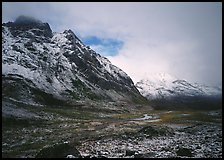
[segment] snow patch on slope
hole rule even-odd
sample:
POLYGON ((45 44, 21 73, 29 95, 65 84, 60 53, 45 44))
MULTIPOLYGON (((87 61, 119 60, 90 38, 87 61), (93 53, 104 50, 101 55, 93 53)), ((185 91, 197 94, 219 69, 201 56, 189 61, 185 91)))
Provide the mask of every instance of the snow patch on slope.
POLYGON ((119 80, 120 79, 122 78, 120 77, 128 78, 128 75, 120 69, 117 67, 111 64, 111 63, 107 58, 103 57, 102 57, 99 55, 97 55, 96 59, 97 57, 97 59, 100 63, 100 64, 104 66, 106 71, 112 75, 119 80))

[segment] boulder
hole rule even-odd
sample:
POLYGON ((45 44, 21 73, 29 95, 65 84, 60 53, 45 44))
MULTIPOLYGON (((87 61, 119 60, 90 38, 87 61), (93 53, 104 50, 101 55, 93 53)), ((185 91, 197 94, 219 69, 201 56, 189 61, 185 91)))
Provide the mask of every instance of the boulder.
POLYGON ((77 158, 81 158, 81 156, 78 150, 72 145, 68 143, 59 143, 61 144, 56 144, 52 146, 43 148, 36 156, 36 158, 69 158, 73 157, 72 158, 76 157, 77 158))
POLYGON ((177 153, 178 156, 183 156, 192 157, 193 156, 191 150, 192 149, 184 148, 179 148, 176 153, 177 153))
POLYGON ((126 150, 126 152, 125 156, 130 156, 135 155, 135 151, 130 150, 126 150))

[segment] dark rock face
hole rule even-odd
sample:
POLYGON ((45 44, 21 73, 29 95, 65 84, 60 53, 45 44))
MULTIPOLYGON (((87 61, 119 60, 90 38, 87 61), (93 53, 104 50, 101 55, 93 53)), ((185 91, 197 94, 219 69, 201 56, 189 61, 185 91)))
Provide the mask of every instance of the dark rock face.
POLYGON ((53 146, 45 148, 44 148, 37 154, 35 158, 67 158, 68 155, 71 155, 76 158, 81 158, 81 156, 78 150, 73 146, 69 144, 65 143, 63 144, 57 144, 53 146))
POLYGON ((186 148, 180 148, 180 149, 176 151, 178 152, 176 152, 178 156, 183 156, 192 157, 192 154, 190 149, 186 148))
POLYGON ((131 156, 135 154, 137 152, 130 150, 126 150, 126 154, 124 155, 129 156, 131 156))
POLYGON ((3 26, 8 26, 11 32, 14 37, 19 36, 20 36, 25 32, 31 29, 35 30, 32 32, 38 36, 42 36, 51 38, 53 36, 52 31, 48 23, 42 23, 42 22, 31 17, 24 16, 20 16, 13 22, 4 23, 3 26))
MULTIPOLYGON (((65 37, 69 40, 73 50, 74 50, 75 54, 70 54, 67 52, 64 53, 64 55, 71 63, 73 62, 78 66, 78 70, 84 74, 88 81, 94 84, 99 85, 99 87, 104 88, 107 90, 112 89, 123 92, 128 92, 129 90, 133 90, 134 92, 138 92, 133 83, 131 79, 128 77, 123 76, 118 73, 116 73, 116 71, 112 74, 104 71, 103 75, 105 79, 101 79, 103 78, 97 75, 102 74, 102 69, 102 68, 106 67, 106 64, 101 64, 98 59, 98 58, 102 59, 107 62, 110 63, 108 59, 104 57, 102 57, 94 51, 86 48, 82 48, 80 43, 82 43, 78 37, 70 30, 65 30, 67 31, 62 32, 67 35, 65 37), (81 49, 81 51, 85 54, 80 54, 79 49, 81 49), (115 74, 119 77, 117 78, 112 75, 115 74)), ((67 45, 63 47, 66 49, 67 45)), ((117 70, 122 72, 122 70, 117 70)))
POLYGON ((140 134, 144 134, 144 136, 146 136, 148 138, 156 136, 167 135, 172 135, 173 133, 172 131, 166 128, 161 128, 163 127, 159 128, 160 129, 150 126, 149 126, 142 128, 139 132, 140 134))
POLYGON ((138 154, 134 155, 134 158, 155 158, 152 156, 155 156, 155 153, 154 152, 151 152, 143 154, 138 154))

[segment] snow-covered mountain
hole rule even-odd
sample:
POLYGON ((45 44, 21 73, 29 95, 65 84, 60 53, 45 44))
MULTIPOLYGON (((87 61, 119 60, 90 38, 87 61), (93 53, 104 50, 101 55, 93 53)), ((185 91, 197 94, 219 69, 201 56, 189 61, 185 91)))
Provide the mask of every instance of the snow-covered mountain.
POLYGON ((214 87, 203 85, 196 83, 191 83, 185 80, 180 79, 170 75, 171 74, 163 73, 156 73, 158 74, 154 74, 150 75, 147 79, 144 79, 136 83, 136 86, 140 93, 148 99, 152 100, 155 99, 168 99, 180 97, 197 97, 220 96, 222 93, 222 88, 220 87, 214 87))
POLYGON ((106 58, 97 53, 89 47, 82 43, 82 41, 70 30, 66 30, 62 33, 53 33, 48 23, 44 23, 36 19, 24 16, 20 16, 14 22, 2 23, 2 79, 3 97, 9 97, 20 101, 33 102, 49 102, 51 98, 53 102, 58 102, 55 100, 72 101, 90 99, 108 99, 114 101, 121 100, 132 101, 132 98, 143 98, 128 75, 123 71, 114 65, 106 58))

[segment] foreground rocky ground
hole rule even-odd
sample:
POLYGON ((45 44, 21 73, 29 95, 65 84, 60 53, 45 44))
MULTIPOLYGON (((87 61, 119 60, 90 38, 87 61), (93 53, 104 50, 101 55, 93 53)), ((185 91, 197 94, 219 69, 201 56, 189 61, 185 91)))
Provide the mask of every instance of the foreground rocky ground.
POLYGON ((222 130, 221 125, 207 124, 195 124, 187 126, 173 125, 168 127, 154 126, 149 126, 144 128, 138 132, 130 135, 124 135, 121 137, 113 137, 99 140, 95 141, 89 141, 82 144, 79 148, 80 153, 84 157, 112 157, 151 158, 162 158, 187 157, 204 158, 222 158, 222 130), (160 133, 161 128, 163 128, 163 133, 160 133))
POLYGON ((208 111, 166 111, 147 109, 138 106, 129 107, 130 111, 125 111, 122 107, 126 108, 128 106, 114 107, 114 104, 106 104, 100 109, 97 104, 80 105, 76 107, 66 106, 61 107, 35 106, 16 103, 16 107, 11 103, 3 106, 4 115, 2 121, 2 158, 8 158, 12 157, 21 158, 26 158, 43 157, 41 158, 53 157, 64 158, 62 157, 97 158, 104 157, 129 158, 172 158, 177 157, 218 158, 222 158, 222 110, 208 111), (19 110, 12 115, 11 108, 19 110), (24 114, 27 116, 24 118, 24 114))

